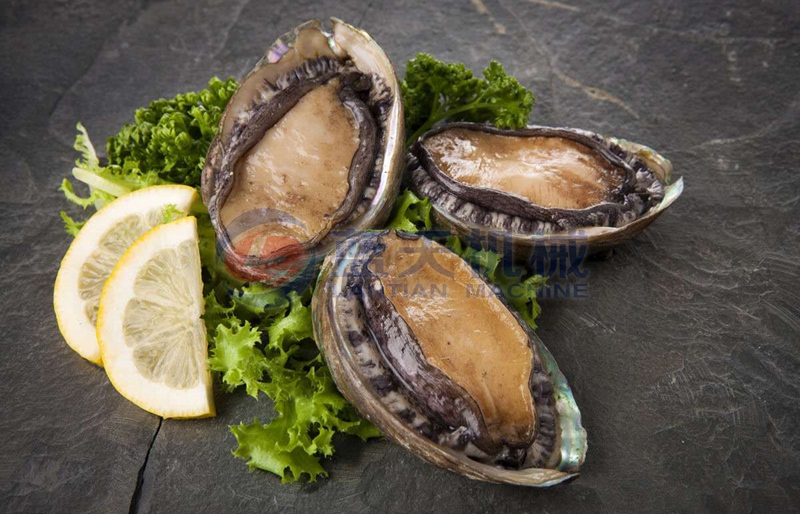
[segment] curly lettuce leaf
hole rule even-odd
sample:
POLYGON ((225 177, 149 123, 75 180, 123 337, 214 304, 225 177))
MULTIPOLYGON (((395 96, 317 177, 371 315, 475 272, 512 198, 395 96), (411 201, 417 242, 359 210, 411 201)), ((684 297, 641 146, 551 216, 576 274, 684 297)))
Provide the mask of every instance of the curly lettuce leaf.
POLYGON ((213 338, 216 333, 218 326, 231 326, 228 324, 235 319, 234 311, 235 307, 232 305, 226 305, 218 299, 216 291, 212 290, 204 296, 204 312, 203 317, 209 339, 213 338))
POLYGON ((328 474, 321 465, 321 457, 329 457, 334 454, 333 435, 338 431, 359 436, 364 440, 381 435, 371 424, 360 419, 355 411, 337 391, 327 367, 311 367, 307 372, 298 371, 287 373, 277 379, 283 393, 274 399, 274 408, 278 415, 268 423, 263 424, 257 419, 252 423, 229 427, 239 443, 234 455, 247 461, 248 467, 262 469, 279 475, 284 483, 298 481, 305 473, 311 483, 328 474))
POLYGON ((428 198, 421 199, 408 189, 405 189, 396 200, 387 227, 410 233, 415 233, 420 230, 430 230, 432 227, 431 212, 431 205, 428 198))
POLYGON ((145 175, 152 173, 165 182, 189 185, 199 187, 201 173, 207 151, 216 133, 221 115, 229 100, 238 87, 238 83, 229 77, 225 82, 215 77, 208 82, 208 88, 199 92, 190 92, 178 95, 171 99, 162 99, 151 102, 148 107, 136 110, 133 124, 125 124, 118 134, 108 139, 107 146, 109 166, 145 175))
POLYGON ((306 450, 299 445, 291 443, 290 431, 292 423, 284 416, 264 425, 256 418, 252 424, 241 424, 230 428, 238 443, 237 448, 232 452, 234 456, 245 460, 251 471, 257 468, 273 473, 281 477, 282 483, 298 481, 304 474, 308 476, 309 482, 315 482, 318 476, 327 476, 327 473, 319 462, 319 458, 309 454, 306 450))
POLYGON ((76 166, 91 169, 99 168, 100 166, 98 156, 85 128, 79 121, 76 126, 78 132, 73 148, 81 154, 81 158, 76 161, 76 166))
POLYGON ((65 231, 71 236, 75 237, 81 229, 85 223, 85 221, 81 222, 76 221, 68 215, 64 210, 59 213, 64 224, 65 231))
POLYGON ((316 350, 307 351, 313 334, 309 294, 285 293, 278 291, 259 290, 259 286, 246 285, 227 296, 231 303, 224 306, 213 292, 206 297, 206 322, 209 327, 211 357, 209 361, 212 369, 220 373, 222 381, 228 389, 244 386, 248 394, 256 398, 261 391, 272 400, 276 417, 266 424, 257 419, 252 423, 229 427, 239 443, 234 455, 247 461, 249 467, 262 469, 279 475, 284 483, 297 481, 305 474, 310 482, 327 475, 321 464, 321 458, 333 455, 332 437, 337 432, 345 432, 365 439, 381 435, 372 425, 360 418, 354 409, 337 390, 329 371, 316 350), (237 298, 253 297, 244 304, 233 301, 237 298), (238 316, 251 316, 255 325, 238 316), (259 305, 263 305, 261 314, 257 312, 259 305))
POLYGON ((250 396, 257 397, 261 380, 266 369, 264 362, 265 356, 255 345, 261 341, 261 332, 251 326, 246 320, 243 324, 232 324, 228 326, 221 324, 216 327, 212 342, 209 361, 212 370, 220 372, 223 384, 225 384, 230 392, 237 387, 243 385, 250 396))
POLYGON ((186 213, 178 210, 175 204, 168 204, 163 207, 162 212, 162 218, 161 223, 164 224, 169 223, 185 216, 186 216, 186 213))
POLYGON ((515 129, 525 126, 535 101, 533 94, 522 86, 515 78, 508 75, 501 64, 493 60, 484 71, 482 79, 473 76, 473 72, 460 63, 447 63, 421 52, 407 63, 405 79, 400 83, 404 106, 406 131, 411 134, 405 142, 408 146, 437 123, 444 120, 489 123, 501 128, 515 129))
POLYGON ((285 316, 289 301, 284 292, 279 289, 271 288, 259 283, 253 283, 240 286, 228 292, 233 303, 240 315, 246 316, 257 316, 262 324, 267 323, 277 318, 285 316))
POLYGON ((283 360, 287 359, 298 343, 304 340, 313 338, 313 326, 310 306, 304 305, 301 296, 295 293, 289 293, 289 312, 284 316, 276 319, 267 327, 268 339, 268 348, 279 352, 283 360))
POLYGON ((96 202, 105 200, 106 199, 102 191, 96 189, 90 190, 90 194, 86 197, 82 197, 75 193, 71 182, 67 178, 63 178, 59 191, 63 193, 67 200, 85 209, 96 204, 96 202))

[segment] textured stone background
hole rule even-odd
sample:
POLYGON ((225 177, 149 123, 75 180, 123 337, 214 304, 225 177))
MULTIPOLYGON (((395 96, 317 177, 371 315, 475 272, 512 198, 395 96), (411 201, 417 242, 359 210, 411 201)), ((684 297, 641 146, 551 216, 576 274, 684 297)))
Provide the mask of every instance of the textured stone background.
POLYGON ((800 178, 800 5, 795 1, 613 1, 489 0, 426 2, 355 2, 262 1, 4 0, 0 6, 0 314, 0 438, 0 512, 148 513, 251 512, 638 512, 797 512, 800 507, 800 178), (283 487, 273 475, 250 472, 229 454, 235 443, 225 425, 269 413, 269 406, 241 395, 218 396, 219 416, 211 421, 165 422, 134 407, 114 391, 101 370, 83 361, 62 342, 51 309, 52 286, 59 262, 69 243, 57 214, 66 205, 56 189, 76 156, 71 148, 75 122, 80 119, 100 142, 152 99, 202 87, 211 75, 241 77, 273 39, 305 19, 335 15, 369 30, 403 72, 404 62, 418 50, 479 69, 495 58, 538 95, 533 121, 582 127, 639 141, 664 151, 687 182, 686 194, 655 225, 604 262, 589 262, 589 299, 545 301, 540 333, 571 381, 589 433, 590 451, 580 479, 550 490, 534 490, 477 483, 427 465, 391 443, 342 441, 339 452, 327 465, 332 477, 315 484, 283 487))

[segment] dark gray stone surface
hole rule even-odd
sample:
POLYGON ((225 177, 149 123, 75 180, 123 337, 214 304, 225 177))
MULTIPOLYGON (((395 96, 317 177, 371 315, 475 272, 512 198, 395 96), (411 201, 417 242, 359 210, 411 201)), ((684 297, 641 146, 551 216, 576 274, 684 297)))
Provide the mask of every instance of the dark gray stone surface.
POLYGON ((0 511, 29 513, 208 512, 796 512, 800 507, 800 165, 800 8, 795 1, 613 1, 608 2, 483 0, 434 2, 182 1, 4 1, 0 7, 0 264, 0 371, 0 511), (228 453, 236 444, 225 425, 269 414, 269 406, 242 395, 218 395, 219 416, 211 421, 163 422, 129 404, 112 389, 102 371, 69 351, 58 333, 51 307, 52 283, 69 238, 63 234, 57 211, 66 206, 56 189, 75 157, 71 147, 76 120, 82 120, 98 143, 131 118, 133 109, 155 98, 202 87, 211 75, 240 77, 276 37, 305 19, 335 15, 369 30, 399 67, 418 50, 479 69, 495 58, 537 94, 534 122, 577 126, 632 139, 663 150, 687 182, 686 194, 654 226, 603 262, 589 261, 589 299, 544 300, 539 330, 571 382, 589 433, 590 451, 579 480, 545 491, 477 483, 434 468, 386 441, 363 444, 343 439, 328 467, 332 478, 313 484, 284 486, 269 473, 251 473, 228 453))

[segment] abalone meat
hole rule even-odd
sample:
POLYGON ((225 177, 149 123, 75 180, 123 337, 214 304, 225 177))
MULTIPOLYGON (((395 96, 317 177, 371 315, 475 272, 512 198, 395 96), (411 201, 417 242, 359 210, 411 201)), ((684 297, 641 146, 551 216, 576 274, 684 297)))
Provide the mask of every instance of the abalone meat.
POLYGON ((641 231, 681 194, 683 187, 682 179, 670 185, 671 163, 656 152, 644 146, 578 129, 532 126, 519 130, 502 130, 486 125, 453 122, 434 129, 423 135, 410 149, 408 161, 412 189, 421 196, 429 197, 438 221, 464 235, 484 234, 488 231, 510 236, 516 252, 542 241, 575 241, 588 244, 594 250, 618 243, 641 231))
POLYGON ((549 486, 574 477, 586 453, 586 436, 571 390, 548 350, 523 320, 488 283, 461 258, 428 238, 387 231, 360 234, 343 241, 324 263, 312 304, 315 338, 341 391, 381 432, 429 462, 475 479, 532 486, 549 486))
POLYGON ((307 22, 276 41, 242 83, 227 106, 221 120, 219 133, 210 146, 202 177, 202 193, 217 234, 218 244, 228 269, 239 278, 256 281, 271 281, 273 266, 301 254, 326 253, 331 247, 335 231, 372 229, 386 221, 399 186, 403 157, 403 129, 402 108, 397 80, 389 59, 368 34, 334 18, 330 33, 324 31, 319 21, 307 22))

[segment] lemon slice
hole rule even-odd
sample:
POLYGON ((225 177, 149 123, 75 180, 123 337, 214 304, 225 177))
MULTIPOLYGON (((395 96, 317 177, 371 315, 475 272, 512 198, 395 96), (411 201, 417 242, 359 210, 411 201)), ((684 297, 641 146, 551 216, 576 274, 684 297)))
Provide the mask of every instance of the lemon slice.
POLYGON ((117 263, 102 292, 97 320, 97 336, 105 368, 111 382, 120 393, 141 408, 163 417, 180 418, 211 416, 214 412, 210 373, 207 358, 207 342, 204 322, 201 318, 204 308, 196 218, 187 217, 152 229, 133 244, 117 263))
POLYGON ((199 199, 194 188, 176 185, 164 185, 144 188, 118 198, 101 209, 91 217, 77 235, 62 261, 54 288, 54 306, 59 328, 69 346, 86 359, 102 366, 100 351, 95 334, 95 322, 101 292, 105 282, 119 258, 142 234, 163 221, 164 209, 172 204, 177 212, 188 213, 192 204, 199 199))

